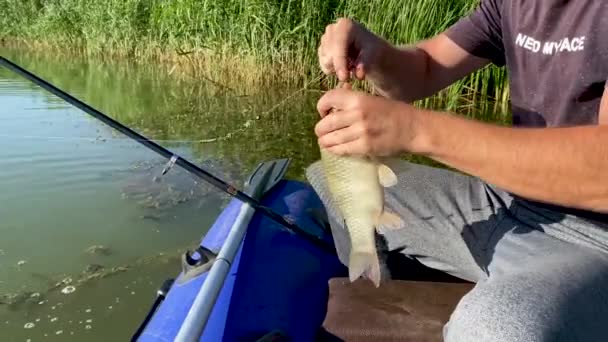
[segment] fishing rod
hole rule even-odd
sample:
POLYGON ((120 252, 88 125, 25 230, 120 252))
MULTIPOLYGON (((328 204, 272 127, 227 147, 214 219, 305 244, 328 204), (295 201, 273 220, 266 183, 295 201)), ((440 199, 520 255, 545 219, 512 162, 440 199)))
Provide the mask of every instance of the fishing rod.
POLYGON ((332 251, 334 250, 317 235, 311 234, 294 223, 290 222, 270 208, 263 205, 257 200, 203 169, 159 145, 92 107, 26 70, 2 56, 0 56, 0 64, 25 78, 76 107, 152 150, 169 160, 169 162, 162 171, 163 176, 175 164, 176 164, 214 186, 218 189, 239 200, 248 204, 256 210, 284 227, 293 234, 298 234, 321 248, 332 251))

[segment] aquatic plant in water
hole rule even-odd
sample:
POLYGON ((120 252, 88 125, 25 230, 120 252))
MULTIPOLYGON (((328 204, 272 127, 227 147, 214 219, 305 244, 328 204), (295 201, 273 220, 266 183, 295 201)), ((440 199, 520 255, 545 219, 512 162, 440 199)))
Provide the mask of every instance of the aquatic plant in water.
MULTIPOLYGON (((102 56, 118 56, 140 61, 153 60, 162 62, 168 70, 184 77, 226 85, 224 90, 239 84, 269 84, 278 82, 301 86, 319 75, 316 52, 320 37, 326 25, 339 17, 347 16, 361 22, 376 33, 397 44, 405 44, 429 37, 444 30, 475 7, 480 0, 415 0, 411 1, 381 0, 372 3, 361 0, 287 0, 283 1, 263 0, 258 1, 164 0, 119 0, 99 1, 79 0, 33 1, 1 0, 0 5, 0 36, 9 41, 17 40, 28 45, 44 44, 45 48, 53 47, 65 52, 66 45, 71 52, 102 56)), ((463 96, 468 100, 491 98, 503 104, 508 101, 508 88, 504 70, 490 66, 451 86, 433 99, 425 101, 423 105, 444 106, 452 110, 462 103, 463 96)), ((322 79, 314 86, 324 88, 330 87, 332 83, 322 79)))

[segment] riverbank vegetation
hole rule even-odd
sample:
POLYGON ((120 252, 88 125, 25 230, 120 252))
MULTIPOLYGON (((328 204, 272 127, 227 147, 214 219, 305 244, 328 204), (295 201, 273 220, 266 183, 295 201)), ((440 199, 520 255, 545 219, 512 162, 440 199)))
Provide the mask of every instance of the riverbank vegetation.
MULTIPOLYGON (((363 23, 374 32, 394 43, 405 44, 429 37, 445 29, 474 8, 479 0, 414 0, 405 2, 396 0, 379 0, 372 3, 360 0, 147 0, 0 0, 0 36, 5 44, 31 49, 36 48, 64 54, 76 53, 104 57, 121 57, 140 62, 160 61, 168 70, 184 77, 213 82, 230 87, 238 84, 250 87, 280 83, 295 87, 308 87, 325 89, 333 84, 320 76, 316 56, 319 39, 326 25, 339 17, 346 16, 363 23)), ((482 103, 491 103, 505 113, 508 96, 508 89, 504 70, 492 66, 462 80, 424 104, 451 109, 482 103)))

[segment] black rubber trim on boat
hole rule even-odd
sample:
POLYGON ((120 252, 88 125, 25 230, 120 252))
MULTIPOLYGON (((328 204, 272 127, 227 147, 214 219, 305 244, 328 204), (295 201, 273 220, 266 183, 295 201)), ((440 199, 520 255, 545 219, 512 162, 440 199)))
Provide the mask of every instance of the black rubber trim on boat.
POLYGON ((270 332, 259 338, 254 341, 256 342, 283 342, 292 341, 292 339, 280 330, 274 330, 270 332))
POLYGON ((166 297, 168 293, 174 282, 174 279, 166 279, 163 283, 158 290, 156 299, 150 309, 147 315, 140 325, 137 330, 134 334, 131 339, 132 342, 137 341, 156 311, 162 302, 166 297))

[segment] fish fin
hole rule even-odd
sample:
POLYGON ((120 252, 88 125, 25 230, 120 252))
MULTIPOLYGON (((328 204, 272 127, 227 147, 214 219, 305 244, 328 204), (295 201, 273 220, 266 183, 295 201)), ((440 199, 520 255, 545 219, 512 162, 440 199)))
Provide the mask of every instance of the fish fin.
POLYGON ((380 184, 384 187, 390 187, 394 186, 398 183, 398 179, 396 175, 391 168, 384 164, 379 164, 378 167, 378 173, 380 184))
POLYGON ((395 230, 404 229, 405 224, 402 218, 396 214, 390 211, 384 210, 379 216, 377 220, 376 226, 378 233, 382 234, 387 230, 395 230))
MULTIPOLYGON (((347 223, 345 217, 342 213, 342 212, 339 208, 334 211, 336 215, 335 220, 339 222, 342 222, 342 227, 343 229, 347 229, 347 223)), ((329 214, 328 210, 324 212, 327 214, 329 214)), ((327 217, 328 219, 328 216, 324 216, 327 217)), ((329 225, 329 222, 328 223, 329 225)))
POLYGON ((308 208, 310 209, 306 209, 306 213, 311 217, 311 220, 317 224, 326 231, 331 231, 331 227, 329 221, 328 216, 325 210, 318 208, 308 208))
POLYGON ((388 156, 382 157, 384 156, 382 156, 374 157, 378 164, 382 164, 387 166, 388 167, 393 170, 397 170, 402 163, 404 161, 400 158, 395 156, 388 156))
POLYGON ((380 266, 378 256, 373 252, 360 252, 354 251, 350 253, 349 270, 349 278, 351 282, 353 282, 363 275, 368 279, 372 281, 375 287, 379 287, 381 275, 380 270, 380 266))

